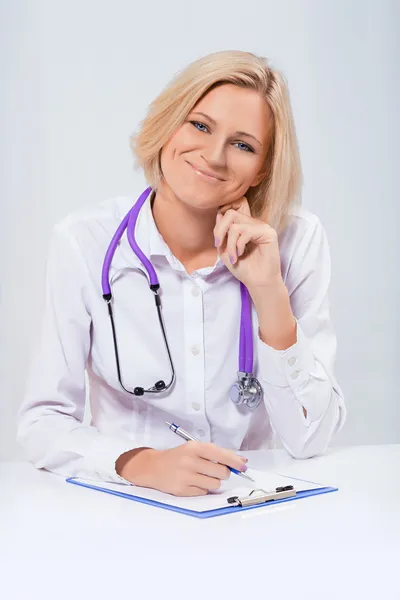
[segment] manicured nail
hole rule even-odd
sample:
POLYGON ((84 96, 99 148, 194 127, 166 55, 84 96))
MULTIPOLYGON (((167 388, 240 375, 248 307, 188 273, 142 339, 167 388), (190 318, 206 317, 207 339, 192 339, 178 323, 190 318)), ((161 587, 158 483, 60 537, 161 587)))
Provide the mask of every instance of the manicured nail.
POLYGON ((241 466, 240 469, 242 472, 243 472, 247 471, 247 467, 248 468, 246 464, 245 464, 241 466))
POLYGON ((231 264, 233 265, 235 262, 235 257, 230 255, 229 257, 230 259, 231 264))
POLYGON ((215 247, 217 247, 218 249, 220 242, 219 238, 215 238, 215 247))
POLYGON ((240 457, 246 464, 248 462, 248 458, 241 456, 240 457))

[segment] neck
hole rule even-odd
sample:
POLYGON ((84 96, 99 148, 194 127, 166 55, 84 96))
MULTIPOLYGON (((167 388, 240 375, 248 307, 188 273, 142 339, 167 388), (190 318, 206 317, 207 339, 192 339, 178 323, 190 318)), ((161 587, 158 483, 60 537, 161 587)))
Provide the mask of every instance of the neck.
POLYGON ((184 266, 189 273, 200 268, 214 265, 218 255, 215 245, 213 231, 215 224, 217 209, 207 210, 196 209, 179 200, 168 185, 163 181, 158 188, 153 201, 152 211, 154 220, 158 230, 173 254, 184 266))

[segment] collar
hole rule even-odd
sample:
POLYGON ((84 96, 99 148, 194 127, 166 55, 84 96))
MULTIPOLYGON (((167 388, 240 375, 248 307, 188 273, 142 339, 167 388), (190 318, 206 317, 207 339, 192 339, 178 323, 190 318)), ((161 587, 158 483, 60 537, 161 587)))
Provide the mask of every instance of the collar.
MULTIPOLYGON (((167 245, 163 239, 156 226, 151 209, 151 203, 155 192, 151 192, 142 207, 138 216, 135 231, 135 238, 140 248, 147 257, 151 259, 157 256, 167 256, 170 251, 167 245)), ((114 256, 113 262, 117 263, 116 266, 119 269, 129 266, 135 267, 142 264, 132 250, 128 241, 126 229, 119 242, 118 248, 114 256), (120 259, 117 258, 119 253, 120 259)), ((126 197, 124 202, 120 205, 118 213, 118 221, 121 222, 134 204, 131 197, 126 197)))
POLYGON ((167 244, 158 230, 153 217, 152 208, 152 203, 156 192, 152 191, 145 203, 142 209, 146 216, 146 223, 148 235, 149 247, 149 256, 153 258, 159 256, 165 257, 169 260, 173 259, 176 260, 167 244))
MULTIPOLYGON (((162 258, 167 260, 171 267, 181 271, 185 271, 184 266, 173 254, 158 230, 153 217, 152 208, 152 202, 155 194, 154 189, 149 195, 141 209, 137 221, 135 231, 135 236, 137 243, 142 251, 150 260, 162 258)), ((121 260, 117 260, 116 271, 130 266, 143 269, 141 262, 132 250, 128 241, 126 231, 125 231, 120 241, 119 246, 114 256, 115 260, 119 252, 121 260)), ((217 269, 226 268, 218 257, 215 266, 203 268, 198 270, 198 274, 207 275, 217 269)), ((122 221, 128 211, 133 206, 132 201, 130 206, 124 206, 119 215, 120 221, 122 221)))

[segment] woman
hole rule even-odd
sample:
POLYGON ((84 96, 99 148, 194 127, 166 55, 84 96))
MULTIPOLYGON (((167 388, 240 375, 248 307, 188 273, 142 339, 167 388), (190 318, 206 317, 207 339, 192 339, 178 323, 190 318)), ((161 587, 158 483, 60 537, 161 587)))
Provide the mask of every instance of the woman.
POLYGON ((336 341, 329 313, 330 254, 326 234, 318 218, 299 206, 301 170, 288 92, 282 75, 261 58, 245 52, 220 52, 196 61, 174 79, 152 105, 132 146, 151 188, 141 195, 133 210, 132 198, 118 197, 70 215, 54 228, 47 266, 47 296, 42 335, 19 417, 18 437, 34 465, 64 475, 130 483, 180 495, 199 495, 218 488, 233 469, 246 471, 245 450, 273 447, 274 433, 291 455, 301 459, 322 453, 345 420, 344 396, 333 375, 336 341), (90 426, 82 425, 85 403, 85 369, 88 375, 92 418, 90 426), (199 441, 185 442, 167 428, 166 421, 178 423, 199 441))

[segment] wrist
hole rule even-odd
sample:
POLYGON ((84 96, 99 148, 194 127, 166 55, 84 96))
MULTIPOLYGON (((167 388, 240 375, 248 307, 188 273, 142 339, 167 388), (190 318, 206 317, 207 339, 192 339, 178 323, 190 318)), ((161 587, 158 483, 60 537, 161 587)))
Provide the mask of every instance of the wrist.
POLYGON ((118 475, 138 486, 147 487, 151 477, 153 459, 159 452, 153 448, 141 447, 126 452, 119 457, 116 462, 116 471, 118 475))
POLYGON ((249 290, 257 314, 259 327, 259 337, 264 343, 277 350, 285 350, 294 345, 297 340, 297 322, 292 310, 288 291, 283 280, 270 287, 267 287, 249 290))
POLYGON ((250 296, 253 304, 257 312, 258 313, 268 309, 268 303, 273 303, 278 301, 288 294, 287 288, 281 276, 268 283, 256 285, 249 287, 248 290, 250 296))

